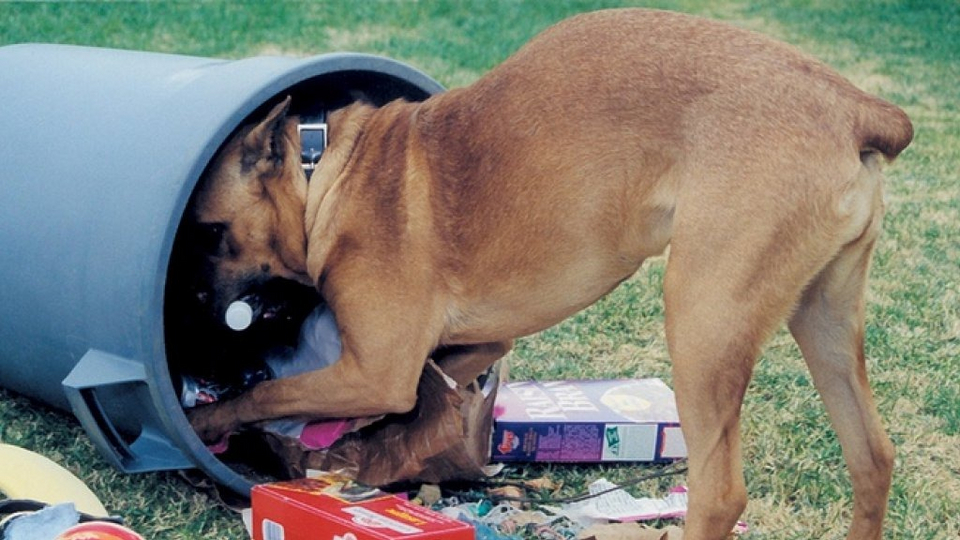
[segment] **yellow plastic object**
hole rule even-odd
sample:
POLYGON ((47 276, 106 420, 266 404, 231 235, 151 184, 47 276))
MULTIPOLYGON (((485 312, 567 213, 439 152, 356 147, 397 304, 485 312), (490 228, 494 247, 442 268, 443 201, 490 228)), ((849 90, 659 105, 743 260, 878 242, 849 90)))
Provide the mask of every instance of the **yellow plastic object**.
POLYGON ((0 444, 0 492, 12 499, 27 499, 53 504, 72 502, 78 511, 97 517, 105 517, 109 514, 94 493, 80 480, 67 470, 53 461, 41 455, 22 448, 6 444, 0 444))

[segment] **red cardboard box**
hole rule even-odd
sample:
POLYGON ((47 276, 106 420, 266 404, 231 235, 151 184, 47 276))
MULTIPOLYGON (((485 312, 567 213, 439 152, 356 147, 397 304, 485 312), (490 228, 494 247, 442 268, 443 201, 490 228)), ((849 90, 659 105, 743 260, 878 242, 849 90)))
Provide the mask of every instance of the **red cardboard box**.
POLYGON ((492 460, 502 462, 664 462, 686 457, 686 448, 680 427, 673 391, 658 378, 629 380, 519 381, 501 384, 495 406, 492 460))
POLYGON ((474 528, 470 525, 387 493, 334 477, 324 477, 316 479, 304 479, 258 485, 252 488, 253 540, 383 540, 392 539, 415 540, 474 540, 474 528))

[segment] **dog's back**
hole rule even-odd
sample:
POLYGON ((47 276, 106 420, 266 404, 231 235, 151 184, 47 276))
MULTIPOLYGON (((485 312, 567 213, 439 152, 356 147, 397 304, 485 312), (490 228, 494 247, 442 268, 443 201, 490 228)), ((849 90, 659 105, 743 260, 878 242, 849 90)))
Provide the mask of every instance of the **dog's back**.
POLYGON ((548 130, 574 154, 588 142, 634 136, 650 147, 656 140, 665 146, 713 136, 755 145, 770 137, 766 132, 744 133, 747 126, 824 138, 882 152, 888 158, 894 158, 912 139, 912 125, 902 110, 860 90, 829 67, 785 43, 723 23, 671 12, 639 9, 621 9, 587 13, 568 19, 546 30, 471 87, 470 92, 478 101, 466 114, 482 114, 491 136, 515 145, 523 134, 548 130), (557 93, 565 94, 562 115, 557 112, 557 93))
MULTIPOLYGON (((500 311, 519 287, 536 290, 544 305, 509 306, 533 331, 553 324, 631 275, 645 258, 660 253, 676 236, 678 215, 696 213, 714 202, 723 205, 708 212, 742 215, 741 228, 732 232, 701 224, 696 234, 721 235, 742 234, 739 243, 762 242, 772 215, 803 211, 850 190, 867 155, 878 151, 891 160, 912 140, 912 126, 902 110, 858 89, 828 67, 791 47, 759 34, 714 21, 670 12, 627 9, 585 13, 548 29, 471 86, 433 98, 419 108, 416 118, 417 143, 430 158, 437 220, 449 258, 464 272, 457 285, 471 312, 462 318, 485 320, 482 310, 500 311), (518 284, 473 278, 501 268, 528 269, 530 276, 514 271, 518 284), (564 273, 545 280, 543 268, 564 269, 564 273), (778 205, 763 204, 772 193, 778 205), (516 229, 530 231, 529 236, 512 234, 516 229), (752 220, 758 220, 756 234, 750 233, 752 220)), ((863 228, 867 216, 860 216, 856 223, 838 224, 849 230, 863 228)))

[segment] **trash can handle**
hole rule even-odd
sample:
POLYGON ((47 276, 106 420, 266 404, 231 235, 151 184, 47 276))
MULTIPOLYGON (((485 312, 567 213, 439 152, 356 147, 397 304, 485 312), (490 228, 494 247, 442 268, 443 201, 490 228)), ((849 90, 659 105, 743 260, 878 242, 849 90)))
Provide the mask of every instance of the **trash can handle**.
POLYGON ((150 405, 144 403, 144 414, 137 418, 141 421, 140 432, 129 444, 111 420, 98 395, 98 390, 108 387, 127 386, 134 391, 138 386, 147 387, 147 379, 143 364, 96 349, 90 349, 79 361, 62 383, 67 398, 75 415, 101 454, 114 466, 127 473, 194 468, 194 464, 166 437, 155 415, 149 413, 150 405))

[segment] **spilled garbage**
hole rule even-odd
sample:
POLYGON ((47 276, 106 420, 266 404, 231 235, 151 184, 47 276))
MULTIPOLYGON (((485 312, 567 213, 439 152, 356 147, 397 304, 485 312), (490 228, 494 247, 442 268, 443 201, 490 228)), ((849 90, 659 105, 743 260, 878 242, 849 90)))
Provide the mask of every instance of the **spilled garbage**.
MULTIPOLYGON (((582 497, 563 499, 529 497, 528 492, 542 493, 550 479, 541 479, 539 485, 492 486, 503 470, 529 463, 648 463, 656 476, 670 466, 687 455, 671 390, 658 379, 591 381, 506 381, 499 362, 467 386, 458 385, 428 358, 419 384, 417 406, 408 413, 365 418, 326 419, 321 421, 277 420, 237 433, 211 450, 227 463, 258 479, 251 516, 258 516, 257 503, 267 492, 277 512, 294 493, 321 506, 316 519, 328 519, 330 487, 347 485, 385 497, 398 497, 427 511, 470 525, 478 540, 612 538, 619 534, 651 533, 650 538, 678 538, 678 532, 659 528, 682 520, 686 510, 686 493, 682 486, 659 496, 637 498, 602 478, 592 483, 582 497)), ((265 380, 287 377, 332 365, 339 357, 341 348, 334 314, 316 297, 281 283, 250 292, 228 312, 229 321, 217 321, 220 353, 242 353, 244 359, 229 366, 171 362, 185 408, 197 407, 236 395, 265 380)), ((395 507, 379 519, 369 507, 364 518, 393 523, 400 515, 406 526, 429 519, 395 507)), ((422 538, 458 538, 455 526, 447 528, 453 536, 426 536, 422 538)), ((251 529, 256 539, 264 526, 262 521, 251 529)), ((269 518, 275 528, 283 524, 269 518)))
MULTIPOLYGON (((336 474, 311 471, 306 479, 255 486, 252 508, 244 513, 253 540, 270 540, 264 529, 291 538, 311 527, 342 536, 352 534, 372 538, 393 538, 395 532, 404 538, 456 540, 463 538, 483 540, 525 540, 529 539, 568 540, 595 538, 599 540, 626 538, 676 539, 682 536, 676 524, 686 513, 685 489, 677 488, 661 499, 633 498, 619 487, 601 479, 590 486, 591 493, 571 502, 542 503, 520 502, 523 490, 514 486, 513 495, 494 495, 499 488, 452 495, 442 486, 425 484, 416 492, 390 492, 368 487, 336 474), (642 507, 642 515, 623 516, 642 507), (363 519, 344 519, 345 515, 362 515, 363 519), (464 534, 464 524, 469 525, 469 534, 464 534)), ((680 473, 680 469, 666 469, 651 476, 680 473)))

